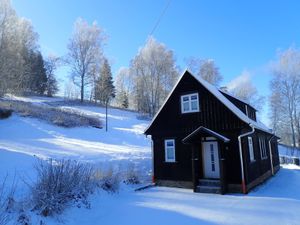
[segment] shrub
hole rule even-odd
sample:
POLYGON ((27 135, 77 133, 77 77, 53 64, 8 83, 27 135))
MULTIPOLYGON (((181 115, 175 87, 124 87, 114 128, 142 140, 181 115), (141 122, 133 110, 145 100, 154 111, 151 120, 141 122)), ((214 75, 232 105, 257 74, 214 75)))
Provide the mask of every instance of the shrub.
POLYGON ((5 178, 0 185, 0 225, 4 225, 9 223, 10 217, 9 212, 10 214, 11 210, 14 206, 14 195, 16 186, 14 184, 9 188, 6 187, 6 178, 5 178))
POLYGON ((129 164, 127 168, 127 170, 125 174, 125 178, 124 183, 127 184, 139 184, 140 182, 140 178, 139 178, 140 176, 134 164, 129 164))
POLYGON ((56 161, 52 160, 44 161, 40 160, 35 168, 37 172, 37 182, 32 186, 33 210, 37 211, 44 216, 51 216, 55 214, 61 214, 65 208, 75 203, 79 207, 83 206, 90 207, 88 200, 88 195, 93 192, 94 187, 93 178, 93 170, 91 166, 87 164, 83 164, 76 161, 68 160, 60 160, 56 161))
POLYGON ((0 119, 4 119, 10 117, 12 113, 12 110, 6 109, 0 109, 0 119))
POLYGON ((99 187, 106 191, 110 193, 115 193, 119 191, 120 183, 120 173, 118 172, 114 172, 113 168, 111 167, 107 170, 97 170, 95 173, 95 179, 96 177, 98 187, 99 187))

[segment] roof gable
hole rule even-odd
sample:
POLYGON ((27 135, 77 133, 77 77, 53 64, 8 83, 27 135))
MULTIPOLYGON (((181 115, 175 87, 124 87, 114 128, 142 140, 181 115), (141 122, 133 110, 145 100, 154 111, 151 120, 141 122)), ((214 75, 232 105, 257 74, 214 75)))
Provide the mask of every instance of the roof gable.
POLYGON ((174 91, 182 79, 184 77, 188 75, 192 76, 192 77, 197 81, 215 97, 223 104, 235 115, 241 120, 247 124, 251 124, 256 128, 260 130, 264 131, 268 133, 271 133, 270 129, 263 124, 259 122, 253 120, 249 118, 238 108, 228 99, 214 86, 203 79, 199 77, 195 77, 192 73, 187 70, 185 70, 176 83, 163 104, 155 115, 150 124, 146 129, 145 132, 146 133, 152 125, 172 95, 174 91))

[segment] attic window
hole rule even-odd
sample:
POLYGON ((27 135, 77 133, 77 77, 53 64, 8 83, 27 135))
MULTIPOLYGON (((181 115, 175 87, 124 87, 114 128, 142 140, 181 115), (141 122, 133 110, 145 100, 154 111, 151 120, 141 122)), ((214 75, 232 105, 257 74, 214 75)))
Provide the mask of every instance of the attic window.
POLYGON ((198 93, 192 93, 194 94, 190 94, 181 96, 181 111, 182 113, 186 113, 199 112, 199 100, 198 93))

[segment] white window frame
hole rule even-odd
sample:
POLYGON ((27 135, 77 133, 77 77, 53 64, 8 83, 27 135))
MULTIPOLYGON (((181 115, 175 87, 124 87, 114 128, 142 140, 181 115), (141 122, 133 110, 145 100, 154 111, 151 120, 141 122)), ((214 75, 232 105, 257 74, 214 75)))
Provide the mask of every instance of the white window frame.
POLYGON ((197 93, 191 93, 193 94, 182 95, 181 98, 181 113, 183 114, 188 113, 199 112, 199 94, 197 93), (183 98, 186 98, 184 97, 188 97, 189 109, 186 111, 184 111, 184 106, 183 102, 184 104, 183 98), (193 101, 197 102, 197 109, 192 110, 192 102, 195 102, 193 101), (192 100, 191 97, 193 96, 197 96, 197 99, 196 100, 192 100))
POLYGON ((266 143, 264 138, 260 137, 259 138, 259 142, 261 157, 261 159, 267 159, 268 157, 266 147, 266 143))
POLYGON ((255 162, 254 150, 253 145, 253 141, 252 137, 248 137, 248 147, 250 159, 251 162, 255 162))
POLYGON ((176 162, 175 146, 175 139, 167 139, 164 141, 165 147, 165 162, 176 162), (173 152, 173 158, 168 158, 167 150, 168 148, 172 148, 173 152), (173 143, 173 147, 171 147, 167 146, 168 141, 169 142, 172 142, 173 143))

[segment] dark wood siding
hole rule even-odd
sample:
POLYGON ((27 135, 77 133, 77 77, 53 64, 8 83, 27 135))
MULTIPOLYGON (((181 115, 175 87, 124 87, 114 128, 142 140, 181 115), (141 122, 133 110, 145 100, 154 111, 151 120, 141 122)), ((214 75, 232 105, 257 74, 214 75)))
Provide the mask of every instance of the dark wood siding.
MULTIPOLYGON (((222 134, 232 140, 227 146, 228 150, 224 153, 225 158, 231 159, 226 161, 227 178, 229 183, 240 183, 241 178, 240 169, 239 152, 237 139, 237 135, 240 134, 240 130, 247 125, 239 119, 222 103, 208 91, 191 76, 185 76, 178 85, 170 98, 150 128, 147 133, 152 135, 154 146, 154 155, 155 179, 192 181, 192 157, 191 146, 182 144, 182 139, 200 126, 206 127, 222 134), (181 96, 187 94, 195 93, 196 91, 199 95, 199 103, 200 111, 196 113, 191 113, 181 114, 181 96), (169 163, 165 162, 164 139, 176 139, 176 163, 169 163)), ((200 160, 198 167, 202 167, 200 160)), ((200 150, 200 145, 198 149, 200 150)))
POLYGON ((154 169, 155 167, 154 173, 155 179, 162 180, 170 180, 191 181, 192 177, 191 171, 192 171, 191 163, 192 155, 191 149, 189 145, 185 145, 180 141, 185 137, 164 136, 166 137, 152 136, 154 147, 154 169), (165 148, 164 143, 165 139, 175 139, 175 154, 176 162, 165 162, 165 148))
POLYGON ((241 101, 240 100, 233 97, 229 95, 224 92, 220 92, 229 100, 245 114, 251 119, 255 121, 256 121, 256 111, 252 106, 241 101), (246 108, 247 106, 247 110, 246 108))
POLYGON ((257 131, 255 133, 251 135, 253 141, 254 155, 255 161, 251 163, 250 159, 248 141, 247 137, 243 138, 243 142, 242 140, 243 145, 245 166, 246 178, 246 183, 248 184, 255 180, 257 178, 269 171, 271 170, 270 152, 269 151, 268 141, 271 136, 270 134, 267 134, 263 132, 257 131), (263 159, 262 160, 261 153, 261 152, 259 144, 259 137, 265 139, 266 150, 267 154, 267 158, 263 159))
POLYGON ((173 135, 182 134, 187 135, 200 126, 203 126, 215 131, 222 133, 222 131, 234 130, 238 130, 247 125, 243 122, 222 103, 207 90, 192 76, 184 76, 163 108, 150 128, 146 133, 154 135, 165 136, 172 132, 173 135), (194 113, 189 113, 181 114, 181 96, 187 94, 195 93, 196 91, 199 95, 199 100, 200 112, 194 113))

